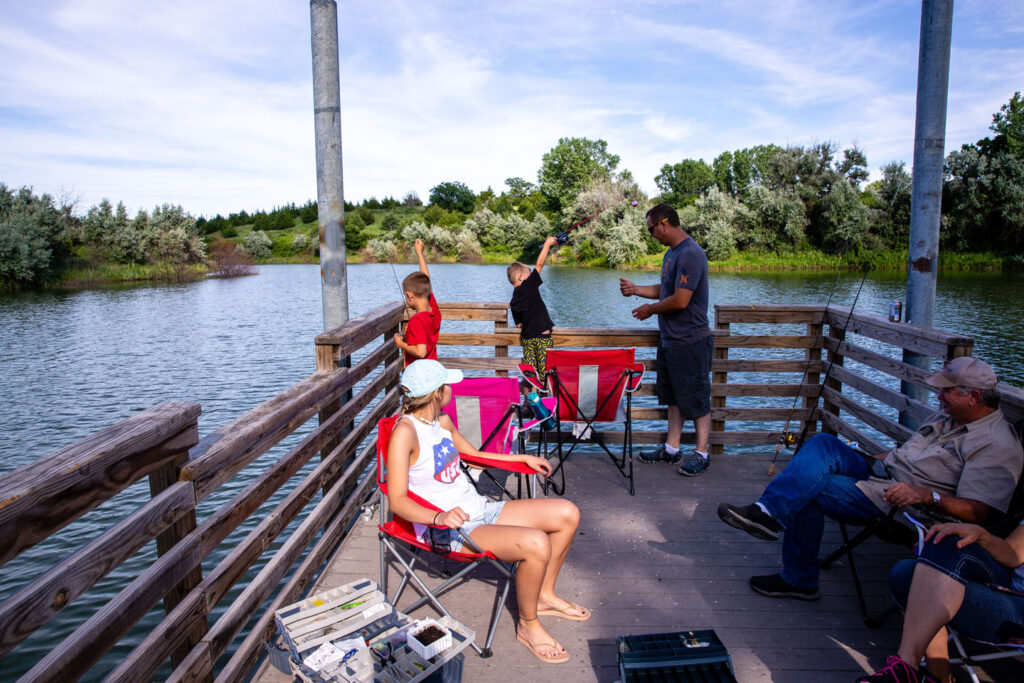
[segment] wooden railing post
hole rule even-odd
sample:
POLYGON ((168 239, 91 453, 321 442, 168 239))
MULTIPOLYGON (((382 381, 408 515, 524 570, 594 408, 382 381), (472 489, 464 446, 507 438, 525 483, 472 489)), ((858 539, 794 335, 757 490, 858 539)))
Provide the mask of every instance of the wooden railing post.
MULTIPOLYGON (((337 344, 326 344, 316 343, 316 372, 332 372, 338 369, 339 365, 336 359, 339 348, 337 344)), ((323 425, 329 418, 340 410, 342 403, 341 397, 324 406, 318 413, 318 424, 323 425)), ((321 452, 321 460, 326 459, 350 427, 346 427, 340 434, 325 443, 321 452)), ((324 482, 322 491, 325 496, 335 482, 337 477, 332 477, 324 482)), ((350 361, 350 357, 345 359, 350 361)))
MULTIPOLYGON (((508 346, 501 346, 495 345, 494 358, 509 358, 508 346)), ((494 326, 495 333, 499 333, 499 330, 507 329, 509 326, 506 319, 505 321, 495 321, 494 326)), ((509 373, 505 370, 497 370, 495 374, 499 377, 507 377, 509 373)))
MULTIPOLYGON (((817 339, 820 343, 815 347, 806 349, 805 356, 808 370, 803 382, 807 386, 817 386, 821 381, 821 375, 817 370, 811 371, 812 365, 817 366, 816 361, 822 361, 822 335, 824 328, 824 322, 818 323, 808 323, 806 329, 807 336, 817 339)), ((817 421, 814 417, 815 398, 806 395, 803 399, 803 407, 808 410, 808 419, 803 421, 801 425, 801 433, 811 433, 812 429, 817 432, 817 421)))
MULTIPOLYGON (((197 529, 197 519, 194 507, 156 537, 157 551, 158 557, 162 557, 184 538, 197 529)), ((187 447, 170 461, 149 474, 151 497, 155 497, 178 481, 182 465, 188 460, 189 453, 187 447)), ((165 615, 169 614, 185 597, 188 593, 202 582, 202 567, 199 563, 175 586, 166 593, 163 600, 165 615)), ((180 664, 208 630, 208 622, 204 615, 201 619, 197 619, 195 626, 188 635, 171 653, 171 664, 174 669, 180 664)))
MULTIPOLYGON (((392 352, 387 355, 383 363, 383 367, 387 367, 394 362, 400 360, 402 353, 400 349, 393 342, 394 335, 400 332, 400 325, 396 323, 394 327, 390 328, 383 333, 383 344, 391 344, 392 348, 392 352)), ((393 388, 390 384, 385 391, 385 393, 393 388)), ((400 383, 400 379, 395 381, 395 387, 400 383)))
MULTIPOLYGON (((727 397, 723 394, 718 396, 714 390, 715 385, 724 386, 728 383, 728 371, 712 371, 712 394, 711 401, 712 411, 725 408, 727 397)), ((713 361, 727 361, 729 357, 729 347, 717 345, 717 335, 713 340, 713 361)), ((717 420, 713 419, 711 425, 711 432, 724 432, 726 423, 724 419, 717 420)), ((718 455, 724 453, 724 444, 710 442, 709 447, 709 454, 718 455)), ((722 330, 726 336, 729 332, 729 323, 720 323, 716 323, 716 330, 722 330)))
POLYGON ((944 361, 946 363, 958 357, 967 356, 971 356, 973 353, 973 342, 970 344, 951 344, 947 345, 946 355, 944 361))
MULTIPOLYGON (((828 336, 835 341, 837 351, 829 351, 829 366, 835 366, 842 367, 844 363, 844 356, 838 351, 840 343, 844 341, 846 336, 846 329, 837 327, 835 324, 830 324, 828 336)), ((838 417, 840 413, 840 406, 826 398, 822 402, 822 410, 838 417)), ((829 375, 826 381, 826 386, 838 393, 842 393, 842 382, 829 375)), ((822 432, 835 435, 837 431, 823 423, 822 432)))

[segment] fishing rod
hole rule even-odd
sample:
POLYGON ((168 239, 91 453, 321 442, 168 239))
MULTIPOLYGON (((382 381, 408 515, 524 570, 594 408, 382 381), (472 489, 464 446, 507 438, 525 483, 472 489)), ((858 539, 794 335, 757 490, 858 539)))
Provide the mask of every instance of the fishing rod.
MULTIPOLYGON (((810 367, 811 360, 809 358, 807 365, 796 393, 783 431, 768 470, 768 476, 772 476, 780 452, 783 446, 800 450, 806 438, 812 420, 808 419, 804 421, 804 425, 798 438, 789 429, 797 402, 802 392, 800 390, 805 386, 810 367)), ((811 417, 816 410, 825 386, 834 366, 837 354, 831 353, 828 367, 818 386, 818 390, 811 405, 811 417)), ((864 271, 852 304, 847 314, 843 329, 847 329, 859 299, 866 278, 872 269, 871 263, 866 263, 862 266, 864 271)), ((841 271, 837 263, 836 275, 825 307, 826 314, 831 303, 841 271)), ((823 336, 820 328, 815 338, 815 348, 823 336)), ((840 256, 845 254, 846 248, 840 256)))
MULTIPOLYGON (((565 230, 555 235, 558 244, 563 244, 567 242, 570 236, 569 233, 574 229, 598 216, 608 209, 626 200, 624 198, 604 207, 574 224, 565 230)), ((632 200, 631 205, 632 207, 636 207, 640 203, 636 200, 632 200)))

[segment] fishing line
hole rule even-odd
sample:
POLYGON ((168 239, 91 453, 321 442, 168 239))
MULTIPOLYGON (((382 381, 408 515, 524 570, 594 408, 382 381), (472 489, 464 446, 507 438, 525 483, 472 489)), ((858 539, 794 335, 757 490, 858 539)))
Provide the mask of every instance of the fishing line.
MULTIPOLYGON (((806 385, 806 378, 810 371, 811 359, 809 358, 797 392, 794 396, 793 402, 783 431, 767 472, 768 476, 773 475, 776 462, 783 446, 792 447, 799 451, 805 440, 814 414, 826 383, 830 376, 837 354, 831 353, 828 367, 818 386, 818 390, 810 409, 810 414, 805 421, 799 437, 795 437, 789 429, 802 388, 806 385)), ((847 329, 851 318, 858 302, 867 276, 873 268, 870 264, 864 264, 864 271, 852 304, 847 315, 843 329, 847 329)), ((825 315, 833 299, 841 269, 838 263, 836 273, 825 308, 825 315)), ((819 342, 823 339, 824 317, 821 328, 816 334, 814 348, 819 348, 819 342)), ((848 245, 839 256, 840 261, 847 251, 848 245)))
MULTIPOLYGON (((623 198, 604 207, 567 228, 566 230, 559 233, 555 236, 558 241, 558 244, 563 244, 567 242, 569 238, 569 233, 574 229, 587 222, 612 207, 626 200, 623 198)), ((631 203, 632 208, 638 206, 639 202, 634 199, 631 203)))

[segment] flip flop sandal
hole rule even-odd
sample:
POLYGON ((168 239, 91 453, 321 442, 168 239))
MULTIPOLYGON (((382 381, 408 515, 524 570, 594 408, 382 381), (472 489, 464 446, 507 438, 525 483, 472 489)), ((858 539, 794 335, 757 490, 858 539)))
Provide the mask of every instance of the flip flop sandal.
POLYGON ((557 650, 559 646, 555 642, 531 643, 517 632, 516 639, 526 647, 527 647, 534 656, 543 663, 552 664, 563 663, 569 661, 570 657, 568 651, 560 655, 545 656, 536 649, 540 647, 550 647, 557 650))
POLYGON ((577 604, 570 602, 568 608, 582 613, 579 615, 571 614, 563 610, 553 608, 537 611, 538 616, 551 616, 576 621, 586 621, 590 619, 592 615, 591 611, 577 604))

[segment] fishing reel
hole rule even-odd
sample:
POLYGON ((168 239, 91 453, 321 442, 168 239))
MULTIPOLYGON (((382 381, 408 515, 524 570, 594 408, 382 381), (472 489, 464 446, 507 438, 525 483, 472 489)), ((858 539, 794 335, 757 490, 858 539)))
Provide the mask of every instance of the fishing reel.
POLYGON ((559 233, 555 236, 558 244, 564 244, 568 241, 570 236, 568 231, 564 231, 559 233))
POLYGON ((780 444, 789 449, 793 448, 796 444, 797 440, 796 434, 792 432, 783 432, 780 438, 780 444))

